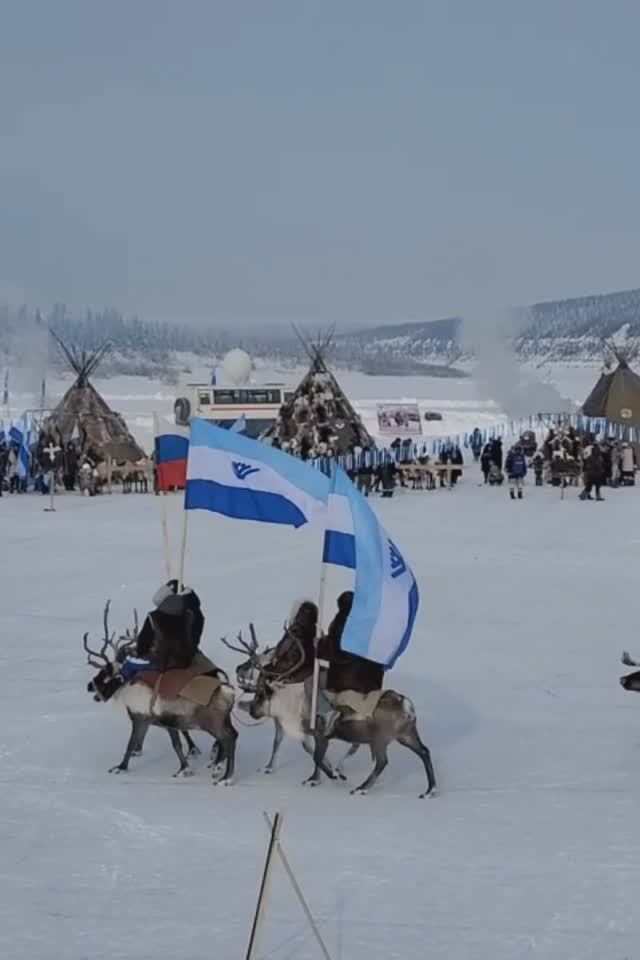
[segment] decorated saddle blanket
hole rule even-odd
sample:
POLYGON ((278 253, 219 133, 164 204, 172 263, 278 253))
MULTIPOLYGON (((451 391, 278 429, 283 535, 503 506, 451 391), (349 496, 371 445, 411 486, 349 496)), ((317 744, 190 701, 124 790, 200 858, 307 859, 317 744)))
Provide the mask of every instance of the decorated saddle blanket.
POLYGON ((349 709, 359 716, 370 718, 378 706, 381 699, 386 691, 382 690, 375 690, 365 694, 359 692, 347 690, 343 691, 337 693, 325 690, 325 695, 330 702, 336 709, 345 708, 349 709))
POLYGON ((204 654, 198 652, 189 668, 168 670, 164 673, 154 670, 148 670, 137 674, 132 683, 142 683, 149 687, 159 696, 165 699, 173 699, 181 697, 202 706, 207 706, 216 692, 224 681, 223 677, 206 675, 218 669, 204 654))

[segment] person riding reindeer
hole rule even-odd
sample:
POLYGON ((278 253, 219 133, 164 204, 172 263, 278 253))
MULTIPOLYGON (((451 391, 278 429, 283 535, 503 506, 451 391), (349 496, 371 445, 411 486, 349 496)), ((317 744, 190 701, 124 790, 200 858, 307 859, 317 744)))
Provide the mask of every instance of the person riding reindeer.
MULTIPOLYGON (((354 591, 345 591, 337 599, 338 610, 325 635, 320 640, 318 647, 318 655, 320 659, 330 663, 323 685, 329 695, 339 694, 349 691, 365 695, 382 689, 384 677, 384 668, 380 664, 357 655, 342 650, 341 643, 343 632, 353 604, 354 591)), ((332 707, 331 713, 324 716, 325 734, 329 733, 342 712, 349 711, 348 706, 332 707)))
POLYGON ((148 614, 136 641, 135 656, 129 655, 123 661, 119 675, 124 683, 131 680, 139 673, 150 670, 156 670, 163 673, 173 669, 185 669, 193 665, 197 658, 206 659, 199 651, 205 620, 198 595, 190 588, 184 588, 180 592, 178 580, 169 581, 160 588, 153 597, 155 609, 148 614))
MULTIPOLYGON (((344 651, 340 647, 343 631, 353 603, 353 591, 344 591, 337 600, 338 610, 325 635, 317 640, 317 656, 330 664, 328 670, 321 671, 317 700, 317 717, 323 725, 324 733, 330 732, 339 716, 350 708, 343 706, 335 707, 331 701, 331 695, 349 691, 365 695, 382 689, 384 674, 383 666, 364 658, 344 651)), ((310 601, 303 601, 300 605, 275 650, 270 663, 262 668, 265 680, 276 680, 289 684, 304 683, 309 704, 313 694, 313 675, 316 646, 318 611, 316 604, 310 601)))

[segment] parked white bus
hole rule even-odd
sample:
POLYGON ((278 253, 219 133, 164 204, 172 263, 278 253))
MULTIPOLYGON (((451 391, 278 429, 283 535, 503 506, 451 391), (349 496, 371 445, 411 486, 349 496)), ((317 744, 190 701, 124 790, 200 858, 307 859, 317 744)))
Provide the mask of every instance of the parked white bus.
POLYGON ((245 384, 240 386, 228 386, 204 384, 187 384, 187 395, 176 400, 175 407, 175 415, 176 423, 185 425, 193 417, 202 418, 223 427, 228 428, 243 415, 246 421, 245 436, 256 438, 275 421, 283 404, 291 398, 294 392, 293 388, 280 383, 265 383, 258 385, 245 384))

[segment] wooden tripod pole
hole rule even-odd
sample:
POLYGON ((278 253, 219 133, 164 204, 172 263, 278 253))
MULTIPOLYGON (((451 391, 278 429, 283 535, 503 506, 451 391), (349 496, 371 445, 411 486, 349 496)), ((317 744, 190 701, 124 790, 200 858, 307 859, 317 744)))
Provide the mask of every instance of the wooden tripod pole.
MULTIPOLYGON (((276 849, 281 862, 289 879, 295 894, 301 905, 316 940, 321 950, 325 960, 332 960, 331 956, 325 944, 300 886, 279 841, 278 840, 276 849)), ((266 811, 263 815, 266 823, 270 830, 273 831, 273 825, 266 811)))
POLYGON ((257 904, 248 947, 245 960, 256 960, 258 955, 259 939, 263 925, 274 857, 277 847, 283 819, 283 814, 276 813, 271 831, 271 835, 257 904))

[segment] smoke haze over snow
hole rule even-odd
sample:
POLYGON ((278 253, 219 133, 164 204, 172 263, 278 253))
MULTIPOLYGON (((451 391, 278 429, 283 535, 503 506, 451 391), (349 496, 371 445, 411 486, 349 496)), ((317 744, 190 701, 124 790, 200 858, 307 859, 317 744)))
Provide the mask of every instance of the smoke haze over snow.
POLYGON ((508 416, 516 418, 534 413, 570 412, 574 407, 571 401, 561 395, 553 385, 543 382, 519 365, 512 350, 512 340, 526 320, 526 312, 494 307, 471 310, 465 314, 462 330, 463 345, 475 355, 476 361, 474 376, 478 383, 501 407, 508 416))
POLYGON ((40 406, 42 385, 43 380, 47 375, 49 363, 49 337, 46 325, 33 315, 22 315, 10 342, 9 350, 14 359, 11 369, 10 391, 26 394, 32 407, 36 408, 40 406))

